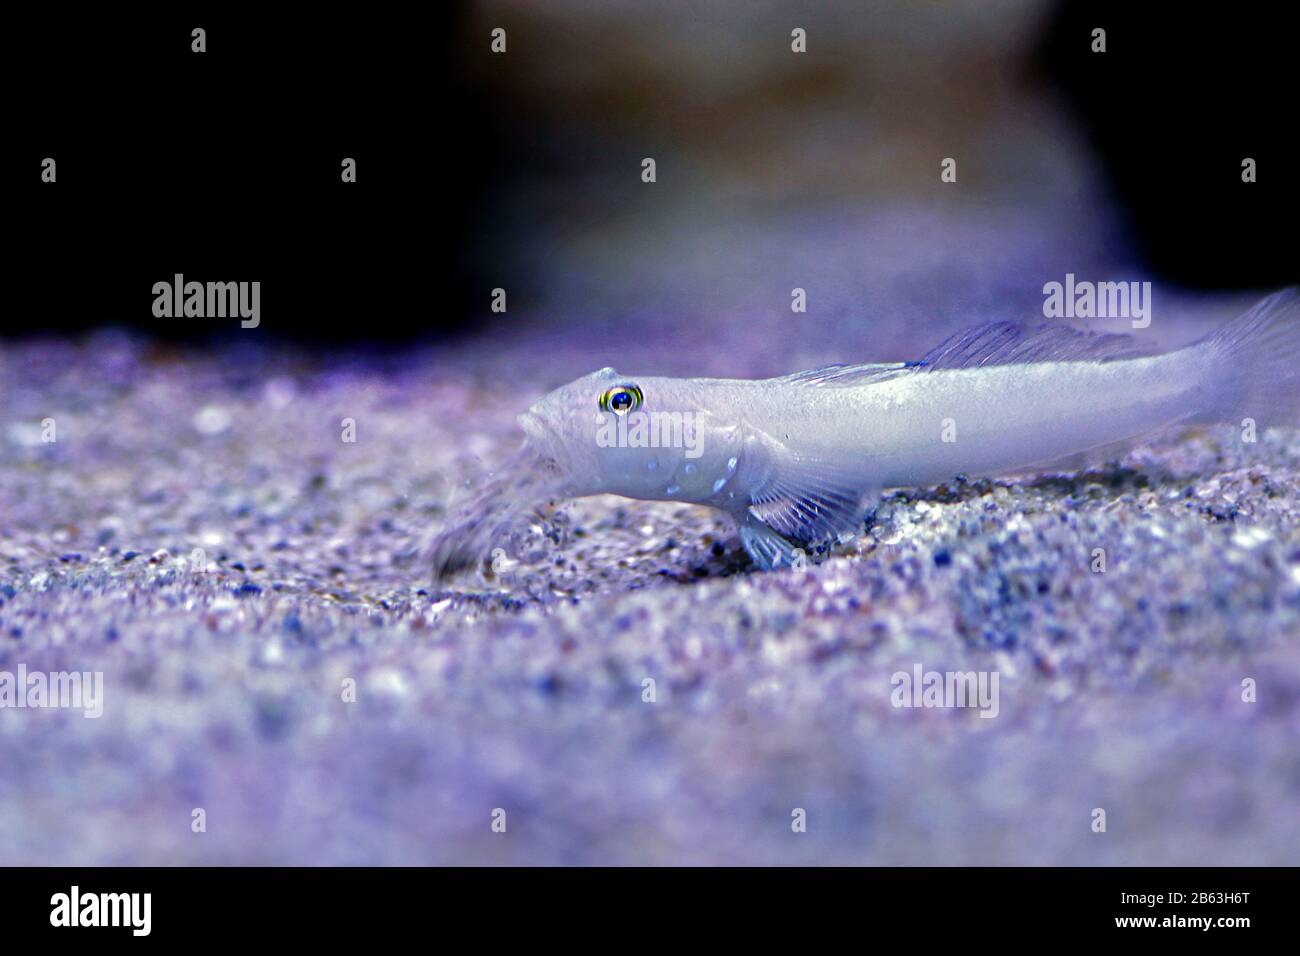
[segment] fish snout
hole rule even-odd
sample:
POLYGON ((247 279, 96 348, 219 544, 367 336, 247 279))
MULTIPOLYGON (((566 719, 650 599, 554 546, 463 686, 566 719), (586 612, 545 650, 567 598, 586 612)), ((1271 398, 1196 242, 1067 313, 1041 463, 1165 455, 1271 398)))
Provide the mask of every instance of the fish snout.
POLYGON ((517 417, 517 422, 529 439, 539 442, 545 441, 549 432, 545 420, 535 405, 526 411, 521 413, 517 417))
POLYGON ((558 463, 564 462, 566 448, 561 424, 538 403, 516 417, 517 421, 527 437, 528 443, 540 454, 558 463))

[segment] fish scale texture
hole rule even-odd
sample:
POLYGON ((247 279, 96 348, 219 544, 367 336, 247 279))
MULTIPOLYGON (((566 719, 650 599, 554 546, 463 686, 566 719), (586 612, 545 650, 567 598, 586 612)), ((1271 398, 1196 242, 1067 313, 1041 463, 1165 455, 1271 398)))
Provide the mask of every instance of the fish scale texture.
MULTIPOLYGON (((1300 434, 1273 430, 1244 445, 1231 430, 1199 430, 1137 449, 1118 463, 1082 473, 967 482, 890 494, 864 536, 806 572, 753 573, 725 519, 701 509, 600 497, 539 513, 510 545, 517 563, 434 587, 418 552, 478 472, 516 447, 515 411, 553 386, 608 362, 673 373, 774 374, 802 364, 898 357, 850 350, 861 329, 798 355, 773 353, 742 308, 709 326, 735 343, 727 352, 690 347, 690 323, 612 354, 546 322, 386 360, 316 359, 242 340, 223 350, 163 351, 113 333, 0 347, 0 671, 103 671, 106 697, 98 720, 72 710, 0 710, 0 864, 283 863, 322 864, 523 863, 1294 864, 1300 854, 1300 434), (891 675, 915 667, 999 673, 1000 713, 891 706, 891 675), (1257 681, 1258 701, 1242 702, 1242 679, 1257 681), (1107 832, 1091 831, 1094 808, 1107 810, 1107 832), (794 809, 807 811, 807 832, 791 832, 794 809), (494 809, 506 810, 506 833, 491 830, 494 809), (44 419, 55 420, 57 442, 41 441, 44 419), (342 419, 355 420, 356 442, 342 441, 342 419), (192 832, 194 809, 206 811, 206 832, 192 832)), ((1237 302, 1187 312, 1188 336, 1236 313, 1237 302)), ((922 352, 953 328, 904 329, 922 352)))

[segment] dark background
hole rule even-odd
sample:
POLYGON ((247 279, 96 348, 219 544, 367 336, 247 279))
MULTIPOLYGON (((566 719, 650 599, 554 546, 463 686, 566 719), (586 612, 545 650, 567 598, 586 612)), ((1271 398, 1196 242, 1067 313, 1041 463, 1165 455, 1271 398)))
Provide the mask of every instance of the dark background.
MULTIPOLYGON (((696 107, 687 94, 599 72, 583 94, 599 107, 577 117, 589 126, 576 132, 570 103, 528 99, 533 68, 564 71, 573 52, 523 6, 486 7, 509 28, 510 55, 491 55, 481 6, 440 2, 431 12, 369 6, 277 16, 216 5, 178 5, 150 12, 75 13, 52 7, 8 16, 6 54, 10 102, 5 198, 9 292, 0 333, 19 336, 125 324, 158 336, 200 339, 231 328, 205 320, 155 320, 151 284, 179 272, 198 281, 262 281, 263 332, 328 345, 444 336, 482 325, 492 287, 508 283, 514 307, 546 298, 548 260, 525 251, 627 211, 635 177, 609 187, 612 172, 646 153, 637 131, 667 128, 696 107), (47 154, 58 161, 58 184, 40 183, 40 161, 47 154), (618 133, 591 128, 592 115, 627 118, 618 133), (358 183, 339 181, 343 156, 358 160, 358 183), (207 53, 190 52, 192 27, 207 29, 207 53), (534 202, 513 204, 522 183, 530 184, 534 202)), ((1282 6, 1254 5, 1203 13, 1185 4, 1066 2, 1046 19, 1036 54, 1019 66, 1026 84, 1052 85, 1102 162, 1139 264, 1161 281, 1202 289, 1268 288, 1295 282, 1297 186, 1285 140, 1294 123, 1295 85, 1282 6), (1092 55, 1086 39, 1093 24, 1108 29, 1108 53, 1092 55), (1258 160, 1259 182, 1241 184, 1240 161, 1247 154, 1258 160)), ((783 91, 793 112, 813 110, 827 91, 815 83, 783 91)), ((869 108, 890 90, 838 88, 831 95, 869 108)), ((759 150, 748 163, 777 162, 759 150)), ((737 15, 736 30, 759 29, 737 15)))
POLYGON ((9 333, 127 323, 163 336, 202 337, 204 320, 156 320, 149 309, 151 285, 178 272, 198 281, 263 281, 262 313, 274 333, 344 339, 420 333, 466 312, 464 238, 471 232, 475 193, 485 188, 480 168, 464 145, 473 142, 476 110, 466 109, 455 42, 458 8, 450 5, 437 23, 371 10, 342 14, 240 15, 219 4, 193 11, 179 5, 147 14, 34 14, 8 33, 25 66, 17 70, 15 127, 10 150, 10 236, 17 290, 3 323, 9 333), (58 183, 39 182, 40 161, 49 154, 58 162, 58 183), (344 156, 358 161, 358 182, 345 185, 339 177, 344 156), (191 29, 207 29, 207 53, 191 53, 191 29))
POLYGON ((1284 4, 1248 3, 1233 6, 1153 3, 1094 3, 1073 1, 1061 4, 1042 45, 1038 66, 1064 91, 1102 161, 1147 266, 1169 281, 1204 289, 1276 286, 1297 282, 1295 215, 1300 211, 1300 187, 1286 169, 1295 137, 1297 84, 1292 65, 1294 31, 1284 4), (1102 25, 1109 27, 1107 54, 1098 56, 1075 39, 1102 25), (1245 188, 1240 178, 1242 158, 1256 158, 1258 181, 1245 188))

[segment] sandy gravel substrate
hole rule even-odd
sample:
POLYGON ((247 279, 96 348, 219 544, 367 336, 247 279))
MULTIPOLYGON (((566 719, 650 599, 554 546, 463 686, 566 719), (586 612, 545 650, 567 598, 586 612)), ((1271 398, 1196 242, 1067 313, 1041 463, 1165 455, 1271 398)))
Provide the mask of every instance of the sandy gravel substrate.
MULTIPOLYGON (((514 412, 542 391, 605 362, 585 335, 555 336, 538 327, 383 359, 309 359, 284 348, 167 351, 118 334, 3 346, 0 367, 0 671, 103 671, 103 717, 72 710, 0 710, 0 863, 428 863, 432 862, 1061 863, 1296 863, 1300 855, 1300 434, 1273 430, 1244 445, 1232 431, 1196 431, 1084 473, 960 483, 890 496, 867 535, 808 573, 752 573, 729 526, 705 510, 597 497, 539 517, 521 546, 527 560, 501 574, 433 587, 417 554, 466 481, 515 447, 514 412), (891 707, 891 675, 919 664, 928 670, 998 672, 999 714, 891 707), (1107 810, 1107 832, 1091 832, 1094 807, 1107 810), (356 420, 357 442, 340 441, 342 419, 356 420), (507 833, 491 832, 493 809, 506 810, 507 833), (807 833, 792 833, 793 809, 807 811, 807 833), (1242 679, 1257 681, 1258 701, 1242 702, 1242 679), (1108 554, 1105 574, 1089 569, 1096 547, 1108 554), (206 811, 206 833, 191 832, 194 808, 206 811), (44 419, 55 420, 57 442, 41 441, 44 419)), ((690 351, 664 337, 624 350, 644 370, 773 374, 780 349, 690 351)), ((1219 305, 1191 318, 1189 328, 1232 314, 1219 305)))

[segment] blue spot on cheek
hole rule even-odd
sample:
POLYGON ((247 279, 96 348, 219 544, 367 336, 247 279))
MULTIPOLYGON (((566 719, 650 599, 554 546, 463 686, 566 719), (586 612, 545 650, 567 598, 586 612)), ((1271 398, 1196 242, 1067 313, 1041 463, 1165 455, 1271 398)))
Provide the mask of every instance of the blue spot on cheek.
POLYGON ((713 484, 712 489, 715 494, 720 491, 727 481, 727 477, 719 477, 713 484))
POLYGON ((657 470, 657 461, 651 458, 646 464, 646 469, 649 471, 653 471, 657 470))
POLYGON ((738 464, 738 458, 734 456, 728 460, 727 467, 729 472, 734 472, 738 464))
POLYGON ((696 465, 693 463, 687 463, 683 466, 683 470, 685 474, 690 474, 694 473, 696 469, 696 465))
POLYGON ((671 484, 665 489, 665 493, 669 495, 677 494, 681 490, 679 485, 675 484, 671 484))

